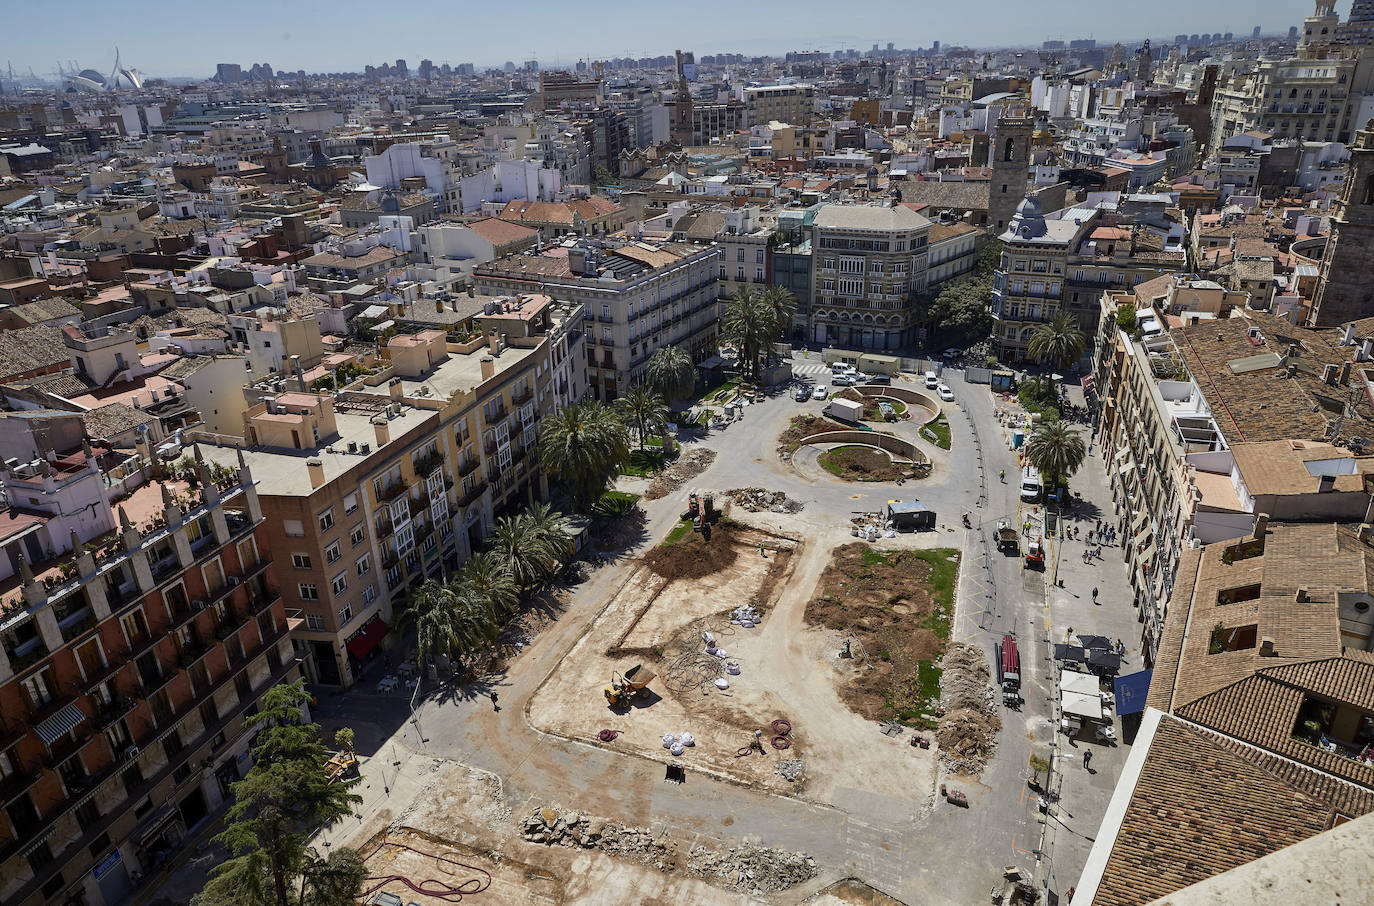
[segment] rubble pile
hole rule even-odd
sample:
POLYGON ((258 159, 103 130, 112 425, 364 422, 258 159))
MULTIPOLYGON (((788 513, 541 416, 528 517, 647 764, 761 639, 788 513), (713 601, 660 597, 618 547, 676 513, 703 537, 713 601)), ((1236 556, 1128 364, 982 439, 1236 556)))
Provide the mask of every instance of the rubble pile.
POLYGON ((696 448, 682 455, 676 463, 664 470, 652 480, 644 495, 646 499, 655 500, 669 495, 685 482, 705 471, 715 459, 716 451, 700 448, 696 448))
POLYGON ((817 874, 816 861, 805 854, 777 848, 769 848, 743 843, 720 853, 699 845, 691 850, 687 867, 689 874, 707 879, 728 889, 756 894, 781 891, 809 880, 817 874))
POLYGON ((769 511, 779 513, 798 513, 804 508, 802 502, 788 497, 784 492, 755 488, 734 489, 724 493, 737 505, 750 512, 769 511))
MULTIPOLYGON (((527 842, 597 850, 653 866, 665 873, 674 870, 679 862, 676 841, 657 836, 646 828, 631 826, 597 817, 545 806, 535 810, 522 820, 523 837, 527 842)), ((689 874, 733 890, 761 893, 781 891, 808 880, 818 874, 815 861, 803 853, 744 844, 722 851, 696 845, 688 855, 686 869, 689 874)))
POLYGON ((775 768, 774 773, 782 777, 789 782, 795 782, 801 778, 804 772, 804 760, 800 758, 786 758, 780 760, 775 768))
POLYGON ((943 710, 935 734, 940 750, 940 757, 948 769, 956 773, 977 774, 986 766, 996 747, 996 737, 1001 726, 990 678, 990 671, 982 651, 975 646, 955 642, 949 644, 942 663, 943 669, 941 680, 943 710))

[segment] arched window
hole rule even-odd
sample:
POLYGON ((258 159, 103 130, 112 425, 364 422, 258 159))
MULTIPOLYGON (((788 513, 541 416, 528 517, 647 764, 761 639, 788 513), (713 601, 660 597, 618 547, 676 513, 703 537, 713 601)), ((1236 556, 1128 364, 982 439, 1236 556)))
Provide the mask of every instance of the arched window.
POLYGON ((1004 157, 1004 162, 1010 162, 1014 160, 1014 137, 1008 137, 1005 142, 1004 157))

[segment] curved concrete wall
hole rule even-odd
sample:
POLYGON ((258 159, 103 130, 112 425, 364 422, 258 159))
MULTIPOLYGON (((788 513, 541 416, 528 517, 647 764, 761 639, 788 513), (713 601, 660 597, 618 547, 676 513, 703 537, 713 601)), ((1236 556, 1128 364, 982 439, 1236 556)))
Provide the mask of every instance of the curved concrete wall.
POLYGON ((864 398, 879 398, 886 397, 923 408, 932 413, 937 417, 942 411, 940 403, 923 393, 903 388, 891 386, 857 386, 849 389, 857 390, 864 398))
POLYGON ((917 465, 929 465, 929 459, 915 444, 893 435, 875 431, 845 430, 835 430, 815 434, 802 439, 801 444, 828 443, 874 446, 903 458, 917 465))

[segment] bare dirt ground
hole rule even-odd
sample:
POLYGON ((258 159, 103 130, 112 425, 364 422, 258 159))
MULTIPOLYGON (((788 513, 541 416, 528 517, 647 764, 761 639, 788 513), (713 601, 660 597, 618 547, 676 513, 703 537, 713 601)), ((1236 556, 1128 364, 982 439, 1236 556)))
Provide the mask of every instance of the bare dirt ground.
POLYGON ((655 500, 667 496, 685 482, 705 471, 715 459, 715 451, 702 448, 696 448, 686 453, 675 463, 666 469, 651 481, 644 495, 648 500, 655 500))
POLYGON ((778 513, 750 513, 734 509, 740 525, 714 534, 710 545, 728 539, 734 548, 733 563, 698 578, 665 578, 642 561, 527 708, 529 719, 540 730, 712 774, 777 792, 850 808, 864 794, 880 795, 892 807, 918 814, 933 802, 937 749, 919 750, 882 734, 874 721, 853 711, 839 696, 853 664, 838 657, 844 634, 806 621, 804 613, 834 547, 850 539, 846 530, 831 525, 821 530, 794 515, 782 525, 805 533, 806 544, 778 532, 778 513), (614 671, 623 671, 640 662, 658 675, 645 695, 623 714, 609 709, 601 692, 614 671), (687 730, 697 742, 676 759, 662 746, 662 735, 687 730), (760 624, 750 629, 730 622, 730 610, 751 604, 757 608, 760 624), (781 718, 792 724, 783 750, 773 748, 771 721, 781 718), (736 756, 749 743, 756 729, 764 731, 765 755, 736 756), (724 659, 706 654, 701 632, 710 631, 724 659), (596 739, 601 728, 622 731, 618 738, 605 744, 596 739), (723 673, 722 662, 738 662, 739 675, 723 673), (729 690, 717 690, 712 681, 722 675, 729 682, 729 690), (766 558, 758 553, 760 539, 768 549, 766 558))
POLYGON ((882 550, 857 542, 836 548, 806 609, 806 621, 841 632, 852 639, 850 664, 841 697, 857 712, 873 720, 895 720, 933 728, 939 689, 939 662, 944 650, 952 607, 935 589, 938 555, 908 550, 882 550))
POLYGON ((791 454, 797 449, 802 439, 816 433, 844 428, 844 426, 837 422, 824 417, 811 415, 800 415, 792 418, 788 427, 779 435, 777 448, 779 453, 791 454))
POLYGON ((903 906, 900 902, 853 878, 847 878, 829 886, 804 902, 809 906, 903 906))
POLYGON ((843 480, 863 482, 876 481, 889 482, 901 477, 913 477, 914 470, 898 466, 887 452, 879 449, 857 445, 844 445, 827 450, 820 454, 819 461, 822 467, 843 480))

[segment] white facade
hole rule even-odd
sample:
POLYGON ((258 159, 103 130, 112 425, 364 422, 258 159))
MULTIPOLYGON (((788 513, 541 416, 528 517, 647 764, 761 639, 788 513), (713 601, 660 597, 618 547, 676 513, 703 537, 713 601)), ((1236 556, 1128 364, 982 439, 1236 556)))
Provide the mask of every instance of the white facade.
POLYGON ((484 202, 497 202, 502 204, 514 200, 540 201, 549 202, 557 200, 561 193, 563 184, 560 171, 529 160, 508 160, 498 162, 476 174, 461 179, 459 185, 459 197, 462 213, 470 213, 480 210, 484 202))

